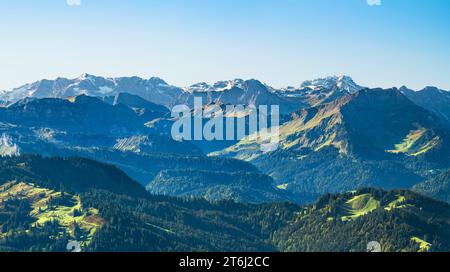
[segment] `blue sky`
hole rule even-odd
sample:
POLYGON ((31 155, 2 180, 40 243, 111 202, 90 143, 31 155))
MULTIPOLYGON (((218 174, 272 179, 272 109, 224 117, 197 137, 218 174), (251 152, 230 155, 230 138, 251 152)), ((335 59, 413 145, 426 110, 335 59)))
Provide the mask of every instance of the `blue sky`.
POLYGON ((417 90, 430 84, 450 91, 450 0, 382 0, 381 5, 371 6, 364 0, 114 0, 81 0, 81 5, 69 6, 65 0, 0 0, 0 89, 6 89, 44 78, 55 78, 59 76, 74 78, 85 72, 105 76, 119 76, 136 75, 144 77, 158 76, 175 85, 184 86, 201 81, 211 82, 235 78, 256 78, 276 87, 299 84, 304 80, 330 75, 348 74, 361 84, 372 87, 386 87, 406 85, 417 90))

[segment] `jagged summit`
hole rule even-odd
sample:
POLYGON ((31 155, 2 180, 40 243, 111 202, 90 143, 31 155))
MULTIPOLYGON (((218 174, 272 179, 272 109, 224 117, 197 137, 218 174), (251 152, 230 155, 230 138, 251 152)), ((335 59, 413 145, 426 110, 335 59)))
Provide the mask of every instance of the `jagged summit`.
POLYGON ((366 88, 355 83, 351 77, 347 76, 328 76, 330 77, 320 78, 313 80, 304 81, 299 87, 290 87, 284 88, 278 91, 282 96, 292 99, 294 99, 308 106, 315 106, 333 101, 342 97, 356 93, 366 88))
POLYGON ((170 85, 160 78, 154 77, 149 79, 145 79, 138 77, 129 77, 107 78, 85 73, 75 79, 59 78, 52 80, 42 80, 0 93, 0 100, 7 101, 11 104, 15 102, 28 97, 43 98, 66 98, 73 97, 84 94, 85 95, 99 97, 112 96, 125 92, 139 96, 152 102, 164 105, 169 105, 173 102, 173 98, 178 96, 183 93, 182 89, 170 85))
POLYGON ((314 80, 309 80, 304 82, 300 85, 300 89, 307 88, 314 90, 328 89, 332 89, 336 88, 341 91, 345 91, 350 93, 354 93, 364 88, 364 87, 357 85, 350 76, 343 75, 341 76, 331 76, 323 78, 319 78, 314 80))
POLYGON ((246 82, 242 79, 236 79, 232 80, 224 81, 219 81, 212 84, 212 85, 205 82, 202 82, 194 84, 188 87, 182 88, 187 92, 191 93, 206 92, 222 92, 230 90, 236 87, 242 89, 245 83, 246 82))
POLYGON ((157 84, 166 86, 170 85, 167 82, 162 79, 158 77, 152 77, 148 80, 151 82, 155 84, 157 84))
MULTIPOLYGON (((98 97, 112 97, 122 93, 129 93, 142 98, 150 102, 170 108, 176 105, 185 104, 193 107, 194 97, 201 97, 205 104, 214 103, 240 105, 280 105, 281 113, 286 114, 302 108, 313 107, 331 102, 337 99, 356 93, 365 88, 357 84, 351 77, 346 75, 332 76, 305 81, 298 87, 290 87, 279 89, 275 88, 255 79, 244 80, 239 78, 226 81, 219 81, 211 84, 203 82, 197 83, 185 88, 180 88, 169 84, 159 77, 153 77, 146 79, 137 76, 108 78, 85 73, 76 78, 72 79, 60 77, 53 80, 46 79, 29 84, 7 91, 0 92, 0 106, 10 105, 27 97, 40 98, 68 98, 83 95, 98 97)), ((429 87, 418 93, 426 93, 433 96, 440 94, 450 94, 433 87, 429 87)), ((411 96, 416 95, 403 86, 400 91, 416 102, 411 96)))
POLYGON ((91 77, 96 77, 87 73, 84 73, 77 78, 77 79, 82 80, 83 80, 87 79, 91 77))

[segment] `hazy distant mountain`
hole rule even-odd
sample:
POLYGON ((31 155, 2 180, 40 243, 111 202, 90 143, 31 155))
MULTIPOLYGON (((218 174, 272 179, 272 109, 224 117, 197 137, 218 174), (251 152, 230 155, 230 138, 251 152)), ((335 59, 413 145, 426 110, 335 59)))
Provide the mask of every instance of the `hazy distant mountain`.
POLYGON ((148 122, 152 121, 158 118, 170 117, 170 110, 164 106, 156 104, 144 99, 139 96, 126 93, 120 93, 113 96, 107 96, 103 97, 103 101, 115 106, 120 105, 124 105, 134 110, 140 117, 148 122))
POLYGON ((450 92, 439 89, 435 87, 426 87, 425 89, 418 91, 414 91, 409 89, 405 87, 400 88, 400 90, 403 93, 411 100, 418 105, 428 110, 433 112, 442 119, 442 121, 448 125, 450 125, 450 92))
POLYGON ((119 93, 114 96, 107 96, 103 97, 103 101, 104 101, 112 105, 117 105, 122 104, 136 110, 140 110, 141 109, 153 112, 162 114, 164 116, 170 113, 169 109, 161 105, 153 103, 140 97, 140 96, 129 94, 131 93, 119 93))

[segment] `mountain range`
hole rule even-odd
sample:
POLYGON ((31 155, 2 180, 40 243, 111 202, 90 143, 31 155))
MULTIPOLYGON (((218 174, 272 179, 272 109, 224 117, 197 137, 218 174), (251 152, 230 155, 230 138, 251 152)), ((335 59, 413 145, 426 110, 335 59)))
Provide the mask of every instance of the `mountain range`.
MULTIPOLYGON (((365 186, 389 188, 409 188, 432 177, 431 173, 442 171, 448 166, 448 130, 446 126, 446 104, 441 102, 448 98, 448 92, 429 87, 417 93, 406 88, 385 90, 362 88, 348 76, 332 77, 306 81, 296 88, 275 89, 256 80, 235 80, 219 82, 212 85, 201 83, 185 88, 174 87, 158 78, 143 79, 136 77, 106 78, 85 74, 75 79, 43 80, 4 92, 0 99, 10 101, 8 106, 0 108, 2 129, 13 143, 24 152, 48 155, 72 155, 83 156, 115 164, 146 186, 158 175, 159 171, 180 169, 187 166, 192 156, 210 160, 203 152, 214 156, 234 158, 252 163, 262 172, 272 177, 275 185, 288 191, 303 194, 319 194, 329 192, 339 192, 365 186), (259 143, 248 139, 217 144, 206 141, 178 142, 171 139, 170 128, 173 122, 169 109, 170 105, 181 103, 193 104, 193 97, 202 97, 205 105, 215 104, 278 105, 284 109, 280 130, 281 149, 267 154, 258 150, 259 143), (178 161, 173 169, 173 160, 164 166, 158 167, 142 165, 155 160, 164 161, 161 157, 188 157, 185 164, 178 161), (421 95, 430 99, 420 99, 421 95)), ((175 172, 164 172, 164 178, 175 172)))
POLYGON ((16 155, 20 152, 26 154, 38 154, 46 156, 75 156, 88 158, 115 165, 154 193, 186 196, 186 190, 182 190, 180 184, 182 180, 189 181, 194 188, 187 190, 188 196, 205 197, 211 200, 231 199, 258 202, 292 199, 279 191, 273 184, 272 178, 263 174, 249 163, 233 159, 208 157, 192 143, 175 141, 166 132, 171 129, 148 123, 168 116, 168 109, 127 93, 121 93, 113 97, 108 96, 101 98, 82 95, 66 99, 52 98, 26 98, 8 106, 0 109, 0 122, 3 139, 0 143, 0 149, 2 156, 16 155), (223 181, 222 174, 229 175, 221 192, 211 194, 223 181), (210 182, 206 184, 201 183, 206 177, 215 178, 218 183, 210 182), (163 188, 157 184, 165 184, 163 188), (260 186, 264 180, 265 184, 260 186))
POLYGON ((153 77, 149 79, 144 79, 136 77, 105 78, 87 74, 83 75, 75 79, 59 78, 52 80, 42 80, 6 91, 0 92, 0 101, 4 101, 3 104, 16 102, 28 97, 41 98, 68 98, 81 95, 100 97, 115 96, 121 93, 127 93, 135 95, 154 103, 163 105, 169 108, 181 104, 192 106, 194 97, 202 97, 204 104, 261 105, 280 105, 281 112, 288 113, 301 107, 316 105, 363 89, 363 87, 359 86, 348 76, 332 77, 303 82, 298 88, 292 87, 276 89, 256 80, 245 80, 239 79, 218 82, 211 85, 204 83, 199 83, 183 88, 170 85, 160 78, 153 77))
POLYGON ((250 162, 262 171, 272 176, 280 187, 293 192, 312 193, 343 192, 363 187, 392 188, 409 188, 428 179, 430 175, 448 169, 450 160, 449 154, 449 132, 436 115, 416 105, 396 89, 385 90, 379 89, 366 89, 326 104, 300 110, 292 114, 292 120, 280 126, 280 149, 271 153, 260 152, 258 141, 248 138, 222 151, 212 153, 217 156, 232 157, 250 162))
MULTIPOLYGON (((184 88, 175 87, 158 78, 143 79, 137 77, 105 78, 86 74, 74 79, 43 80, 8 91, 0 92, 0 192, 0 251, 62 251, 68 238, 80 240, 85 251, 364 251, 367 243, 377 238, 385 251, 450 251, 450 235, 446 229, 449 221, 448 206, 444 201, 450 201, 449 179, 450 161, 450 93, 430 86, 417 92, 406 88, 372 89, 359 86, 349 76, 331 77, 303 82, 300 86, 277 89, 256 80, 230 80, 212 84, 200 83, 184 88), (177 119, 171 116, 170 107, 179 104, 193 105, 194 97, 202 97, 204 109, 214 105, 280 105, 280 144, 277 150, 268 152, 261 150, 259 141, 250 135, 241 140, 219 142, 174 140, 170 133, 172 125, 177 119), (389 228, 389 233, 376 227, 383 224, 389 228)), ((249 122, 247 114, 243 112, 240 117, 249 122)))
MULTIPOLYGON (((85 95, 97 97, 112 97, 122 93, 129 93, 140 97, 150 102, 170 108, 179 104, 185 104, 192 105, 194 95, 204 98, 204 103, 258 105, 280 105, 283 113, 288 113, 306 107, 316 106, 350 94, 353 94, 366 88, 355 83, 350 76, 333 76, 305 81, 297 87, 274 88, 257 80, 249 80, 237 79, 217 82, 213 84, 201 83, 194 84, 188 87, 177 87, 169 84, 157 77, 146 79, 138 77, 129 77, 109 78, 87 74, 84 74, 75 79, 59 78, 52 80, 41 80, 9 90, 0 91, 0 105, 8 105, 28 97, 41 98, 68 98, 81 95, 85 95)), ((449 98, 449 92, 435 87, 427 87, 419 91, 414 91, 404 86, 399 90, 421 107, 438 113, 448 120, 449 116, 446 102, 449 98)))

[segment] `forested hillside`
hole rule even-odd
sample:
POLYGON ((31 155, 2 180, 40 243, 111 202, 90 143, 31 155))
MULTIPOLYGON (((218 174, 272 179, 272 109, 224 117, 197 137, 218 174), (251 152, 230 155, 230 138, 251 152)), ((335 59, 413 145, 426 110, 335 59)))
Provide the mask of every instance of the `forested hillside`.
POLYGON ((284 202, 274 202, 266 204, 245 204, 228 201, 208 201, 196 198, 178 198, 151 195, 117 168, 89 160, 77 158, 44 158, 37 156, 2 158, 0 193, 0 251, 63 251, 70 240, 79 241, 83 251, 141 251, 145 252, 176 251, 365 251, 368 241, 379 241, 384 251, 448 251, 450 242, 450 205, 408 191, 385 191, 365 188, 356 192, 324 196, 316 204, 301 206, 284 202))

